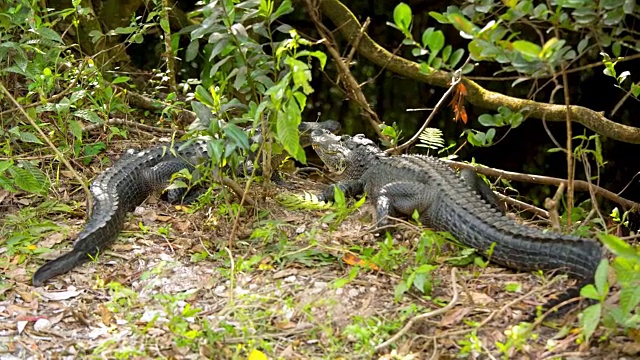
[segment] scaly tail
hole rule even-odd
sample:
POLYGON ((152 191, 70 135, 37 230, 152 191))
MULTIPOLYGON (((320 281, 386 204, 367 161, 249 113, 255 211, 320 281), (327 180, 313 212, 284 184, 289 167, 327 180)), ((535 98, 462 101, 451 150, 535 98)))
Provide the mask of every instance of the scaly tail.
POLYGON ((53 277, 67 272, 77 266, 91 259, 86 252, 75 249, 74 250, 46 263, 37 270, 33 277, 32 282, 33 286, 41 286, 44 282, 53 277))

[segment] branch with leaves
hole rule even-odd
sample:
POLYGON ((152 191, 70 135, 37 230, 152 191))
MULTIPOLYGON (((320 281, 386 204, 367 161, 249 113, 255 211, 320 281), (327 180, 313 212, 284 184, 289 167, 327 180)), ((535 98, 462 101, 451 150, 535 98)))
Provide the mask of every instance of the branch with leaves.
MULTIPOLYGON (((485 89, 477 83, 467 78, 461 80, 467 91, 466 100, 474 105, 489 109, 497 109, 501 106, 506 106, 516 112, 522 111, 526 116, 548 121, 566 121, 567 109, 571 110, 572 120, 583 125, 599 134, 619 141, 640 144, 640 128, 617 123, 605 117, 603 113, 580 106, 572 105, 568 107, 564 104, 550 104, 512 97, 485 89)), ((320 4, 320 10, 336 25, 337 29, 351 44, 355 46, 360 54, 375 64, 398 74, 435 86, 447 88, 451 77, 448 72, 436 70, 426 73, 422 72, 419 64, 393 54, 382 47, 373 40, 365 33, 360 33, 361 25, 352 12, 341 2, 337 0, 322 0, 320 4)))

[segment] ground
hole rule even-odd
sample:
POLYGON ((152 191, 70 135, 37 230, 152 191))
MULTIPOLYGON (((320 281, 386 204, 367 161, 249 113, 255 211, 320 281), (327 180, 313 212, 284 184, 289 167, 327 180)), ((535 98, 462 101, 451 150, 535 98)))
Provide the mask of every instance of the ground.
POLYGON ((238 199, 230 192, 213 198, 213 205, 198 207, 177 207, 152 198, 136 209, 111 251, 37 288, 30 286, 30 277, 41 263, 66 251, 83 224, 84 196, 66 180, 55 186, 58 201, 39 203, 4 193, 5 203, 13 199, 0 228, 9 240, 0 242, 1 265, 5 270, 0 291, 0 358, 170 358, 261 359, 263 354, 270 359, 344 359, 529 358, 615 359, 636 356, 638 345, 595 337, 587 345, 580 337, 577 318, 573 313, 533 328, 530 334, 520 322, 554 294, 564 291, 574 281, 551 274, 519 273, 493 265, 483 266, 479 260, 432 233, 408 224, 401 224, 390 237, 370 234, 371 208, 366 204, 339 221, 349 211, 292 204, 292 196, 316 192, 324 186, 317 177, 293 176, 287 179, 288 189, 277 184, 266 190, 254 185, 250 193, 259 206, 241 212, 235 233, 238 240, 230 241, 238 199), (16 247, 24 232, 47 234, 27 250, 16 247), (419 316, 405 334, 381 349, 374 348, 393 337, 415 316, 419 316), (478 264, 454 267, 450 264, 467 260, 478 264), (51 247, 55 249, 49 252, 28 251, 51 247))

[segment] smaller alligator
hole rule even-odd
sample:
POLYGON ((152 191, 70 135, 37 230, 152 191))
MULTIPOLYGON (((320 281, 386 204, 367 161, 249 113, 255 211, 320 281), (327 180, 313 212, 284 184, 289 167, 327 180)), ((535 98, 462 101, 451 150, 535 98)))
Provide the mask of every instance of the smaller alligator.
POLYGON ((434 157, 418 155, 388 156, 370 140, 361 135, 340 137, 322 130, 316 130, 311 133, 312 146, 330 171, 341 174, 344 180, 322 192, 318 199, 325 201, 333 201, 335 185, 347 196, 355 196, 364 193, 376 204, 376 218, 380 226, 386 224, 389 216, 410 216, 417 210, 421 224, 440 230, 449 232, 463 244, 475 248, 493 262, 514 269, 523 271, 559 269, 579 280, 579 285, 543 305, 543 309, 548 309, 579 294, 579 288, 593 281, 594 274, 602 256, 600 244, 593 240, 543 231, 517 223, 504 215, 486 186, 478 185, 477 176, 459 176, 446 164, 434 157))
MULTIPOLYGON (((160 145, 140 151, 128 150, 112 167, 107 169, 92 182, 90 189, 94 203, 92 215, 78 236, 71 251, 42 265, 33 276, 32 282, 34 286, 39 286, 52 277, 68 272, 73 268, 89 260, 106 249, 116 239, 124 224, 126 214, 142 203, 150 195, 166 188, 173 174, 183 169, 191 169, 208 157, 206 140, 160 145)), ((299 125, 300 142, 303 147, 310 145, 310 131, 320 129, 335 132, 340 129, 340 124, 332 119, 322 122, 304 122, 299 125)), ((177 203, 183 198, 184 192, 178 189, 167 192, 167 201, 177 203)), ((279 165, 280 158, 273 158, 274 165, 279 165)))

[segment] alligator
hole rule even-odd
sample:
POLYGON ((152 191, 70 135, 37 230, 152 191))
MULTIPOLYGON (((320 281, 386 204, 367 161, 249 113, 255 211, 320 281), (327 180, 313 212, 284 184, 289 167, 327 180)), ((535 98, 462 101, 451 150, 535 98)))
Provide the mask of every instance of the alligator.
MULTIPOLYGON (((44 264, 33 275, 32 282, 33 286, 39 286, 52 277, 65 273, 96 256, 110 246, 124 226, 125 216, 152 194, 166 188, 173 174, 185 168, 192 170, 196 164, 207 158, 207 141, 198 140, 159 145, 141 151, 129 150, 112 166, 97 176, 90 186, 94 207, 91 216, 75 241, 72 250, 44 264)), ((321 122, 302 122, 299 127, 300 135, 300 142, 303 147, 310 145, 309 135, 312 130, 319 129, 335 132, 340 129, 340 124, 332 119, 321 122)), ((167 192, 166 199, 173 203, 181 202, 186 192, 175 189, 167 192)), ((273 157, 274 169, 281 159, 273 157)), ((261 136, 254 136, 252 141, 261 141, 261 136)))
MULTIPOLYGON (((344 179, 324 190, 318 198, 323 201, 332 201, 336 186, 347 196, 351 197, 365 193, 375 204, 377 225, 387 225, 389 216, 410 216, 417 210, 421 224, 438 230, 449 231, 461 244, 474 248, 495 263, 520 271, 547 270, 559 270, 578 280, 577 285, 541 307, 546 311, 567 300, 578 296, 580 287, 593 282, 595 271, 602 257, 602 250, 599 242, 589 239, 549 232, 521 224, 505 216, 486 191, 478 188, 477 176, 459 176, 445 163, 434 157, 421 155, 388 156, 372 141, 360 134, 353 137, 347 135, 338 136, 322 130, 314 130, 311 134, 312 147, 331 172, 341 174, 344 179)), ((573 306, 558 306, 558 314, 566 311, 573 306)))

